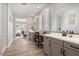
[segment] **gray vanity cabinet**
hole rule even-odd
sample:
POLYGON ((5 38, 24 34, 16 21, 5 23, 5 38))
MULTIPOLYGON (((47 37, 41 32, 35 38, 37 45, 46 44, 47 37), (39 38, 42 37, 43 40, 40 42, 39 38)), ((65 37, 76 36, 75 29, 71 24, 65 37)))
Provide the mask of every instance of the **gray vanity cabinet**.
POLYGON ((48 55, 50 55, 50 41, 48 37, 45 37, 44 40, 44 52, 48 55))
POLYGON ((62 55, 63 47, 63 41, 55 39, 56 38, 51 38, 51 55, 54 56, 62 56, 63 54, 62 55))
POLYGON ((51 55, 54 56, 62 56, 63 54, 62 53, 63 47, 62 46, 57 44, 53 42, 51 42, 51 55))
POLYGON ((79 56, 79 53, 72 50, 68 48, 64 48, 64 55, 67 56, 79 56))
POLYGON ((52 56, 62 56, 63 54, 62 55, 63 46, 63 42, 54 38, 53 40, 53 38, 45 37, 44 38, 44 51, 47 55, 52 56))
POLYGON ((67 56, 79 56, 79 45, 77 45, 73 43, 68 42, 64 42, 64 55, 67 56))
POLYGON ((44 49, 45 53, 49 55, 50 56, 79 56, 79 45, 77 44, 72 43, 63 41, 55 38, 45 37, 44 38, 44 49))

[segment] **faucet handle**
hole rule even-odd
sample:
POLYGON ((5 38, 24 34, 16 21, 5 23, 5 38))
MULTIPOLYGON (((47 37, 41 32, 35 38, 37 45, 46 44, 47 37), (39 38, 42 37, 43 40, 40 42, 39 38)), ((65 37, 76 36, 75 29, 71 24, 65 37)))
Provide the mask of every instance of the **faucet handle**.
POLYGON ((69 34, 74 34, 73 30, 69 32, 71 33, 69 34))
POLYGON ((74 34, 73 30, 72 29, 72 34, 74 34))
POLYGON ((66 32, 67 35, 68 31, 68 29, 66 32))

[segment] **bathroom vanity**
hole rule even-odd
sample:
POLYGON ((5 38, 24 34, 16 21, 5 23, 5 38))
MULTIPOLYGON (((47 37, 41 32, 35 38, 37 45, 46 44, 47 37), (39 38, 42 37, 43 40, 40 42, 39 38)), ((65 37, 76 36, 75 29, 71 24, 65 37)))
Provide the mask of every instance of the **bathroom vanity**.
POLYGON ((72 37, 69 37, 69 33, 66 37, 64 35, 63 37, 61 33, 51 33, 49 34, 44 34, 44 51, 47 55, 52 56, 79 56, 79 35, 74 35, 73 33, 72 37))

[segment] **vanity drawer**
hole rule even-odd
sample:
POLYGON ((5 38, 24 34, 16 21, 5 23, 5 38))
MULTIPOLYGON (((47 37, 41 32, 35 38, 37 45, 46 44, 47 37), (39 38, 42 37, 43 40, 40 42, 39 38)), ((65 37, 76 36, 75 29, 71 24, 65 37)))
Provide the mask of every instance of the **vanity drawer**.
POLYGON ((64 42, 64 47, 66 47, 78 52, 79 52, 79 45, 72 43, 68 42, 64 42))
POLYGON ((46 40, 50 40, 50 38, 48 37, 44 37, 44 42, 46 40))
POLYGON ((51 42, 53 42, 60 45, 63 45, 63 41, 55 38, 51 38, 51 42))

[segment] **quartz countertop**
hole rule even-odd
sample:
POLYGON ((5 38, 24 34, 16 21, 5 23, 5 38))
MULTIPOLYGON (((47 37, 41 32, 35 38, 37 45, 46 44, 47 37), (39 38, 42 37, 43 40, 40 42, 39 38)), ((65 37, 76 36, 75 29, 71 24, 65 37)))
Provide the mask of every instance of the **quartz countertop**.
POLYGON ((37 31, 29 30, 29 32, 35 32, 37 31))
POLYGON ((66 38, 65 36, 62 36, 62 33, 51 33, 49 34, 44 34, 43 36, 52 38, 56 38, 58 40, 62 40, 68 42, 75 43, 73 44, 78 44, 79 46, 79 35, 76 35, 72 34, 72 37, 69 37, 70 34, 67 34, 66 38))

